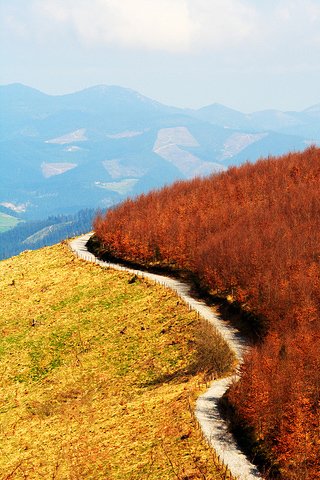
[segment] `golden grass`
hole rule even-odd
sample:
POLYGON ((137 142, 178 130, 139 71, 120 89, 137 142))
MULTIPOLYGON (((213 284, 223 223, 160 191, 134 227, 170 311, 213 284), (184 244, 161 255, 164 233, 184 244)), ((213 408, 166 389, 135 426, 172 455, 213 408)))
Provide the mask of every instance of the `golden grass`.
POLYGON ((195 333, 199 325, 195 315, 168 290, 141 280, 129 283, 130 275, 100 268, 76 259, 65 243, 33 252, 27 252, 0 263, 0 286, 1 294, 0 317, 0 479, 97 479, 114 480, 219 479, 224 477, 215 465, 213 454, 203 440, 192 414, 194 401, 199 392, 199 383, 203 382, 203 373, 197 371, 199 363, 195 333))

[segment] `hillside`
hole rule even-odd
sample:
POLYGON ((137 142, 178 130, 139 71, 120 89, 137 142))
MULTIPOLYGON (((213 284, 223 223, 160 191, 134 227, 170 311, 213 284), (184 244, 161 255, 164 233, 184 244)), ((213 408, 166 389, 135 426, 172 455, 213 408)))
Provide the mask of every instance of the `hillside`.
MULTIPOLYGON (((104 269, 77 259, 65 243, 32 252, 26 252, 0 263, 0 284, 2 299, 0 310, 1 395, 0 400, 1 425, 0 440, 1 449, 0 476, 4 479, 37 478, 74 479, 147 479, 151 480, 185 478, 214 480, 225 478, 216 466, 212 451, 207 447, 193 418, 193 405, 207 369, 203 356, 203 337, 208 342, 208 334, 201 333, 201 324, 193 313, 169 291, 127 274, 104 269)), ((215 345, 222 342, 211 336, 213 352, 219 352, 215 345)))
POLYGON ((246 160, 253 161, 264 155, 284 153, 289 150, 301 150, 312 141, 318 141, 319 114, 316 106, 303 112, 260 112, 248 115, 217 105, 212 105, 199 110, 180 109, 163 105, 132 90, 115 86, 100 85, 67 95, 51 96, 20 84, 0 86, 1 115, 0 120, 0 179, 0 206, 7 206, 11 212, 19 211, 23 219, 40 219, 61 214, 70 214, 86 208, 105 208, 115 204, 127 197, 139 194, 175 181, 223 170, 229 165, 239 164, 246 160))
POLYGON ((16 226, 19 221, 16 217, 3 213, 0 212, 0 233, 2 233, 9 230, 15 226, 16 226))
POLYGON ((16 255, 25 250, 34 250, 46 246, 52 245, 67 238, 82 234, 92 229, 92 222, 96 212, 92 209, 86 209, 70 215, 66 215, 52 216, 46 219, 29 221, 21 221, 19 214, 8 218, 8 214, 2 214, 0 209, 0 260, 16 255))
POLYGON ((264 456, 271 478, 280 475, 284 479, 316 479, 320 468, 319 404, 320 366, 319 362, 320 338, 320 270, 319 263, 320 239, 320 149, 311 147, 302 153, 292 153, 279 158, 270 158, 206 178, 179 183, 126 202, 95 221, 95 230, 100 243, 100 252, 107 257, 119 257, 128 261, 173 269, 186 269, 192 272, 213 295, 223 297, 245 312, 249 329, 254 329, 260 341, 247 356, 243 369, 241 381, 232 388, 229 394, 237 422, 245 429, 256 454, 264 456))

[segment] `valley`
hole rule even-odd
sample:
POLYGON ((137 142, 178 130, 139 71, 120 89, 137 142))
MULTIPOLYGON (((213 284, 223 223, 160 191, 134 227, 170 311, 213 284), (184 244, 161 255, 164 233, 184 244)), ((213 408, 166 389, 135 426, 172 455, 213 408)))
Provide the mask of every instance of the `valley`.
POLYGON ((143 96, 132 90, 120 87, 100 85, 67 95, 51 96, 20 84, 0 86, 0 99, 2 107, 0 130, 1 178, 0 203, 10 209, 23 204, 20 214, 24 220, 40 220, 52 215, 75 213, 84 208, 108 208, 118 203, 128 196, 132 197, 180 179, 191 178, 225 170, 231 165, 238 165, 246 160, 253 162, 263 156, 282 154, 289 150, 303 150, 308 144, 320 141, 316 127, 320 121, 319 107, 315 106, 302 112, 287 112, 269 111, 245 114, 217 104, 195 110, 170 107, 143 96))
POLYGON ((0 234, 0 260, 14 256, 26 250, 34 250, 39 248, 57 243, 63 240, 88 231, 92 228, 92 221, 96 213, 93 209, 86 209, 70 215, 63 215, 53 216, 40 220, 32 220, 26 221, 21 219, 21 216, 17 213, 15 217, 12 217, 7 214, 2 214, 0 209, 0 225, 3 217, 3 230, 0 234))
MULTIPOLYGON (((98 85, 72 94, 52 96, 20 84, 0 86, 0 100, 2 107, 0 122, 0 212, 7 215, 8 228, 2 214, 0 228, 0 259, 22 252, 20 222, 42 222, 51 217, 75 216, 87 209, 109 209, 124 200, 177 181, 221 172, 247 161, 253 162, 262 156, 302 150, 308 145, 320 141, 317 126, 320 120, 320 111, 317 105, 302 112, 287 112, 269 111, 246 114, 215 104, 195 110, 170 107, 143 96, 133 90, 115 86, 98 85), (9 227, 13 229, 12 236, 3 236, 9 227)), ((46 243, 29 243, 27 234, 23 239, 28 249, 51 244, 63 239, 62 232, 72 236, 92 229, 90 224, 84 229, 66 229, 65 220, 61 218, 61 237, 45 232, 46 243)), ((45 228, 57 223, 47 222, 45 228)))

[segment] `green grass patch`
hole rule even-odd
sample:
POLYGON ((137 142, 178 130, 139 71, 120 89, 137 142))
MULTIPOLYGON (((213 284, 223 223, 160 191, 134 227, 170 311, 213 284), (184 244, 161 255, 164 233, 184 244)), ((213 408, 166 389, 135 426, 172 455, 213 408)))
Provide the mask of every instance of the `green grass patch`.
POLYGON ((20 221, 19 219, 10 215, 6 214, 0 212, 0 233, 7 231, 16 226, 20 221))
MULTIPOLYGON (((0 263, 0 288, 1 292, 0 317, 0 453, 0 478, 23 479, 51 478, 56 479, 130 480, 187 479, 224 479, 214 460, 212 452, 203 440, 192 414, 195 398, 199 395, 206 368, 199 359, 197 332, 200 327, 196 316, 170 291, 142 280, 129 283, 130 275, 100 268, 75 258, 65 244, 25 253, 0 263)), ((223 372, 232 364, 232 355, 227 354, 223 372)), ((217 339, 220 350, 226 349, 217 339)))

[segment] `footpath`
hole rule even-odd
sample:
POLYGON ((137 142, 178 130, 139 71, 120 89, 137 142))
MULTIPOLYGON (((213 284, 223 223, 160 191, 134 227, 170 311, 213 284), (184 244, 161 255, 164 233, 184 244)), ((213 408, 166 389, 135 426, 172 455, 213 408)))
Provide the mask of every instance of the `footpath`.
MULTIPOLYGON (((203 433, 209 444, 213 448, 223 464, 227 466, 233 477, 242 480, 253 480, 262 479, 256 467, 250 462, 237 445, 232 435, 228 430, 228 426, 220 414, 218 406, 219 401, 238 374, 212 381, 208 390, 198 398, 196 404, 195 415, 201 427, 203 433)), ((189 307, 197 312, 203 319, 207 321, 216 329, 229 345, 230 349, 234 351, 239 365, 243 362, 243 355, 247 346, 238 331, 230 325, 222 320, 202 301, 192 298, 189 293, 189 286, 183 282, 165 276, 133 269, 120 265, 100 260, 87 250, 86 245, 93 232, 74 239, 70 243, 70 249, 81 259, 98 264, 104 268, 126 271, 136 276, 146 278, 173 290, 189 307)))

